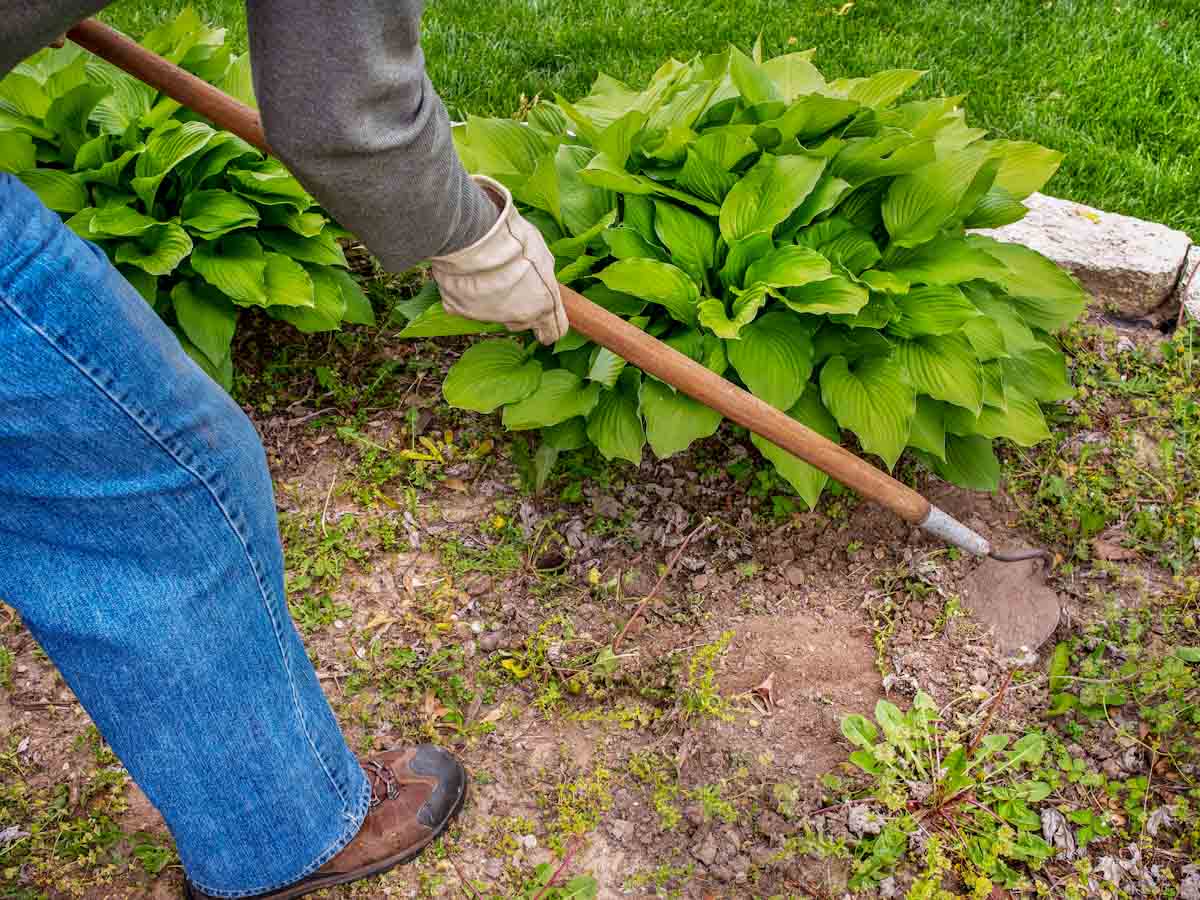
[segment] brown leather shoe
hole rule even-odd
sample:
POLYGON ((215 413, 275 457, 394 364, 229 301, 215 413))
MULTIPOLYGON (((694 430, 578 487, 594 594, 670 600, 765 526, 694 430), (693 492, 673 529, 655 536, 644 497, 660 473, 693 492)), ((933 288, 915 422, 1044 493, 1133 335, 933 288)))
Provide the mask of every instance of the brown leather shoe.
MULTIPOLYGON (((433 745, 422 745, 411 749, 387 752, 375 756, 362 765, 371 785, 370 809, 357 835, 343 850, 310 876, 280 890, 254 896, 263 900, 292 900, 323 889, 377 875, 414 858, 445 829, 461 807, 466 796, 467 776, 461 764, 449 753, 433 745)), ((191 900, 215 900, 187 882, 184 895, 191 900)))

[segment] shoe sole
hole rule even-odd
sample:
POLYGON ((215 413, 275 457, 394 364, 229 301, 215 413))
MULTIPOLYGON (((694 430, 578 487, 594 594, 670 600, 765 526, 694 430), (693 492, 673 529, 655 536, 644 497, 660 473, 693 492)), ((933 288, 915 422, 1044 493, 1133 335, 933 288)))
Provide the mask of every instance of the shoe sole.
MULTIPOLYGON (((261 898, 272 900, 294 900, 325 889, 378 876, 415 859, 431 843, 444 833, 463 807, 469 790, 469 782, 464 771, 463 789, 458 799, 441 823, 434 828, 426 839, 414 847, 406 849, 403 853, 382 860, 367 868, 350 873, 328 876, 318 880, 307 881, 290 889, 244 898, 244 900, 255 900, 261 898)), ((191 882, 185 882, 185 900, 201 900, 201 896, 194 893, 191 882)))

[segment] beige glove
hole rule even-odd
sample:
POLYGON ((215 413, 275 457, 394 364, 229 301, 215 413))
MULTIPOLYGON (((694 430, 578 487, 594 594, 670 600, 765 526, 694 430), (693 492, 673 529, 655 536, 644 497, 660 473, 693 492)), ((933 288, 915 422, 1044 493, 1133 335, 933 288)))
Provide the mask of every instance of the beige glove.
POLYGON ((431 260, 431 272, 440 289, 444 307, 451 312, 477 321, 498 322, 513 332, 531 329, 542 344, 552 344, 567 331, 568 324, 554 272, 554 259, 537 229, 517 212, 509 190, 486 176, 473 176, 474 180, 493 200, 501 210, 498 220, 482 238, 468 247, 431 260))

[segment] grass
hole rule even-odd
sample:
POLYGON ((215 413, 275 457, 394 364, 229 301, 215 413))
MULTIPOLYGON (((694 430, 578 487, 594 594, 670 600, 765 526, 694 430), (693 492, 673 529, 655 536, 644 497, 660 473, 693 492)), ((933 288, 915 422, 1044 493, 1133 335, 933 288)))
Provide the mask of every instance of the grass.
MULTIPOLYGON (((967 94, 970 120, 1000 136, 1033 140, 1065 152, 1066 160, 1047 191, 1102 208, 1164 222, 1200 237, 1200 209, 1194 201, 1200 182, 1200 28, 1189 0, 1000 0, 966 3, 955 0, 861 0, 844 4, 826 0, 691 0, 606 0, 602 2, 515 0, 482 5, 468 0, 443 0, 430 6, 425 17, 425 48, 431 76, 454 116, 512 114, 525 94, 581 96, 600 69, 632 83, 646 78, 665 58, 715 50, 732 41, 748 47, 761 30, 766 51, 776 53, 790 45, 819 48, 816 61, 830 77, 862 74, 890 67, 918 67, 930 72, 918 90, 928 93, 967 94)), ((186 4, 178 0, 122 0, 105 15, 115 26, 138 34, 186 4)), ((245 46, 245 26, 241 0, 196 0, 200 13, 227 25, 232 43, 245 46)))

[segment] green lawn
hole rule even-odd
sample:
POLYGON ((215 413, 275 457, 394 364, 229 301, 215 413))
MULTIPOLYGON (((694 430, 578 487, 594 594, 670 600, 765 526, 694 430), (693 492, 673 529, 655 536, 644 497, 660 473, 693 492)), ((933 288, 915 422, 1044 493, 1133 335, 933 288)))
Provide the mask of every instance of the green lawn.
MULTIPOLYGON (((748 47, 760 30, 768 53, 779 52, 794 37, 797 47, 818 47, 816 62, 830 77, 865 74, 888 66, 927 68, 924 92, 967 93, 971 121, 1006 137, 1031 139, 1066 152, 1066 161, 1047 191, 1108 209, 1165 222, 1200 238, 1200 23, 1191 0, 863 0, 845 6, 825 0, 603 0, 586 4, 576 0, 434 0, 426 14, 426 50, 432 77, 454 115, 512 113, 522 94, 583 94, 599 69, 633 82, 646 78, 664 58, 714 50, 731 41, 748 47)), ((136 34, 185 4, 173 0, 121 0, 107 14, 116 26, 136 34)), ((229 26, 234 44, 245 45, 245 26, 240 0, 196 0, 198 11, 229 26)))

